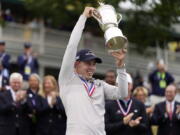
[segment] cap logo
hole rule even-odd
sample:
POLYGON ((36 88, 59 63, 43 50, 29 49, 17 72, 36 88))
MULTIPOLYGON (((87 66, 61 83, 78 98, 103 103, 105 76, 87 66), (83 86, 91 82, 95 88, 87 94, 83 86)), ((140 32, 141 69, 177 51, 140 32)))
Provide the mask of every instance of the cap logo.
POLYGON ((80 59, 79 58, 79 56, 76 56, 76 60, 80 59))
POLYGON ((84 55, 91 55, 95 56, 95 54, 91 52, 88 52, 84 55))

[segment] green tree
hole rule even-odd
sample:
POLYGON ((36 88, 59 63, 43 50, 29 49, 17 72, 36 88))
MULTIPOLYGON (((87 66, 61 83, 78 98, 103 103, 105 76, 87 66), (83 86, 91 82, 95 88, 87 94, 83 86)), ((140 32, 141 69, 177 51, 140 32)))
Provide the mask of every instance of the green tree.
MULTIPOLYGON (((143 48, 149 45, 155 44, 155 41, 162 42, 172 39, 172 32, 171 25, 179 22, 178 18, 180 15, 180 0, 152 0, 151 8, 147 10, 142 8, 147 2, 147 0, 102 0, 106 3, 113 5, 116 9, 122 11, 118 7, 119 1, 129 1, 133 3, 138 9, 130 9, 122 12, 126 19, 120 26, 130 42, 134 43, 140 47, 138 48, 143 48)), ((59 26, 72 28, 77 20, 79 16, 82 12, 85 6, 89 6, 98 7, 97 0, 23 0, 28 10, 34 13, 34 16, 52 19, 53 25, 55 26, 59 26)), ((88 23, 88 30, 92 31, 94 34, 101 35, 103 34, 99 27, 97 30, 97 21, 91 19, 88 23)))

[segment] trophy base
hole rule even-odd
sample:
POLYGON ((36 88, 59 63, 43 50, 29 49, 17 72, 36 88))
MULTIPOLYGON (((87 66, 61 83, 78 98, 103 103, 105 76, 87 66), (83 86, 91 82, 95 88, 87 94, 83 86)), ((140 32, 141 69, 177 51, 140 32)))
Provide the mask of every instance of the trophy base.
POLYGON ((122 49, 126 49, 127 51, 127 40, 125 38, 118 36, 119 37, 114 37, 109 40, 106 44, 106 48, 108 52, 109 53, 116 52, 122 49))

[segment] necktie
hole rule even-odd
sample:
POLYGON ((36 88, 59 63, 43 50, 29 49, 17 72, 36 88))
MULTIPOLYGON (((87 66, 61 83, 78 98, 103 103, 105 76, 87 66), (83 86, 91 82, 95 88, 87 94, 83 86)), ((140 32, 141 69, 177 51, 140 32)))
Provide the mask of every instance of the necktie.
POLYGON ((168 112, 170 120, 172 120, 173 111, 172 108, 172 103, 169 103, 169 112, 168 112))

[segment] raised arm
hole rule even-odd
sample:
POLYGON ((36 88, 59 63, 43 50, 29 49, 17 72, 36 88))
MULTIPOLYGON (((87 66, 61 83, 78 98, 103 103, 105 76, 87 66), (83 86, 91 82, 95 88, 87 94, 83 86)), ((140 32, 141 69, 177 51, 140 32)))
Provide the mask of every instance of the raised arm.
POLYGON ((128 96, 128 84, 127 79, 126 72, 125 68, 121 68, 123 69, 117 69, 118 79, 118 86, 113 86, 106 83, 104 83, 104 88, 105 98, 107 99, 114 100, 118 99, 122 99, 128 96))
POLYGON ((59 82, 61 85, 65 83, 72 77, 74 70, 74 64, 77 51, 77 48, 82 35, 82 34, 85 24, 87 18, 90 17, 90 12, 94 9, 90 7, 86 7, 83 13, 79 18, 79 19, 76 24, 72 32, 70 37, 69 42, 65 51, 65 52, 62 62, 61 69, 59 75, 59 82))
POLYGON ((111 100, 117 99, 124 98, 128 96, 128 86, 126 70, 124 65, 124 61, 126 52, 126 50, 121 50, 117 52, 113 52, 111 55, 115 58, 116 62, 118 78, 118 88, 117 86, 113 86, 106 83, 104 83, 104 88, 105 98, 108 99, 113 99, 111 100))

